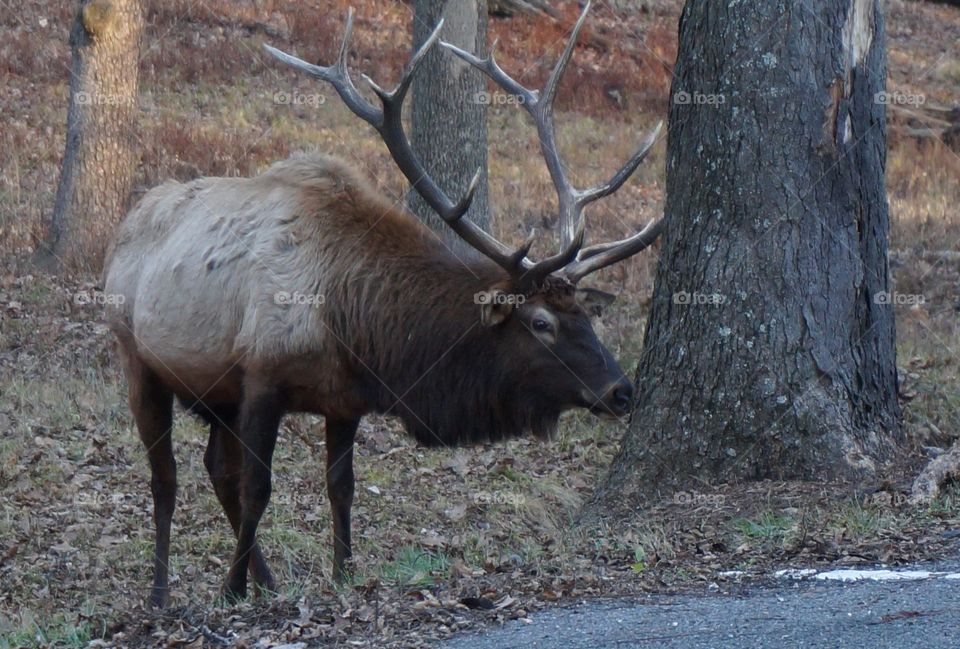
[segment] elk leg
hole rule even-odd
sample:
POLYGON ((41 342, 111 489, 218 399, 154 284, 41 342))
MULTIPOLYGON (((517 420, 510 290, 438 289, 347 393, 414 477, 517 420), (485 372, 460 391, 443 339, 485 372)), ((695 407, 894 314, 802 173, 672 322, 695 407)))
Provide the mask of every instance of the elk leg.
POLYGON ((326 422, 326 440, 327 456, 326 477, 328 496, 331 504, 334 542, 334 560, 333 577, 339 583, 343 583, 347 577, 345 566, 346 560, 352 556, 351 543, 351 510, 354 493, 353 450, 355 435, 360 419, 337 420, 328 418, 326 422))
MULTIPOLYGON (((233 530, 235 537, 239 534, 241 515, 240 491, 238 482, 242 473, 243 451, 232 422, 219 422, 211 424, 209 441, 204 457, 204 461, 215 492, 233 530)), ((275 590, 275 581, 266 563, 259 546, 255 545, 250 554, 248 567, 255 585, 259 592, 275 590)))
POLYGON ((256 545, 256 533, 259 522, 267 506, 271 492, 271 470, 272 456, 277 437, 279 424, 283 414, 281 401, 276 391, 247 385, 240 411, 240 440, 243 446, 242 461, 242 472, 240 478, 240 520, 236 552, 224 588, 224 595, 231 599, 245 598, 249 557, 256 545))
POLYGON ((154 563, 154 582, 149 602, 152 607, 161 608, 167 604, 169 592, 168 581, 168 566, 171 522, 175 506, 177 484, 176 479, 176 467, 171 440, 173 394, 144 363, 131 354, 124 353, 129 389, 128 401, 141 439, 146 448, 151 471, 151 488, 154 506, 155 540, 154 563))

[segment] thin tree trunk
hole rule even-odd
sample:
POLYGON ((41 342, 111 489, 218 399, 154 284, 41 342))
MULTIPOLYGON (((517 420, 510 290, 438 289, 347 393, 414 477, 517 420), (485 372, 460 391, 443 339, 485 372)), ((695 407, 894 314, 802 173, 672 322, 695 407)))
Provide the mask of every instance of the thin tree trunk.
POLYGON ((688 0, 681 18, 679 53, 673 82, 667 162, 667 234, 662 251, 643 356, 638 369, 638 409, 597 501, 609 507, 632 506, 649 496, 706 483, 767 478, 863 477, 871 474, 893 449, 900 434, 892 307, 888 298, 888 217, 885 190, 885 106, 874 98, 885 86, 884 29, 879 0, 779 1, 740 3, 688 0))
MULTIPOLYGON (((443 190, 455 201, 463 195, 476 171, 481 170, 480 182, 467 218, 489 231, 489 211, 487 181, 486 82, 481 73, 442 48, 436 46, 427 56, 412 84, 411 142, 415 152, 443 190)), ((440 35, 443 39, 467 51, 486 54, 487 0, 414 0, 413 39, 415 50, 423 43, 441 18, 446 21, 440 35)), ((457 249, 464 244, 436 215, 415 191, 411 191, 407 198, 409 208, 445 238, 451 248, 457 249)))
POLYGON ((41 251, 41 257, 59 267, 74 270, 98 270, 101 264, 106 243, 114 227, 127 210, 136 161, 136 138, 134 125, 138 106, 138 64, 143 26, 143 10, 139 0, 82 0, 75 24, 71 32, 72 61, 66 143, 59 185, 46 245, 41 251))

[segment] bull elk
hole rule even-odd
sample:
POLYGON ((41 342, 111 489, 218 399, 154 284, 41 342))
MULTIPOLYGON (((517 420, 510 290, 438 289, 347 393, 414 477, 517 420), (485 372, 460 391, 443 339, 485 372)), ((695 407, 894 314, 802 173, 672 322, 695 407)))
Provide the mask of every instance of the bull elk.
POLYGON ((397 86, 388 92, 367 78, 381 105, 370 104, 351 82, 346 65, 352 25, 351 11, 337 62, 329 67, 316 66, 267 46, 273 56, 332 85, 348 108, 378 132, 403 175, 455 233, 478 254, 454 255, 429 228, 371 188, 367 181, 342 161, 323 155, 293 157, 252 178, 201 178, 184 184, 169 182, 148 192, 122 223, 109 254, 104 281, 105 292, 125 297, 112 302, 107 318, 117 338, 129 386, 129 404, 149 459, 155 523, 154 583, 149 602, 156 607, 167 603, 170 526, 175 504, 176 470, 171 437, 173 397, 210 424, 204 464, 238 541, 223 591, 229 597, 246 595, 248 569, 256 589, 273 589, 274 583, 255 536, 271 492, 271 459, 283 414, 304 411, 326 417, 326 483, 332 511, 335 579, 342 579, 351 550, 350 514, 354 491, 353 445, 360 418, 370 412, 397 415, 417 442, 430 446, 500 440, 528 433, 549 438, 562 411, 583 407, 598 415, 623 416, 632 408, 633 386, 593 331, 590 319, 613 296, 577 285, 583 277, 649 247, 661 231, 661 220, 624 240, 584 247, 584 206, 619 189, 646 156, 661 127, 648 136, 639 151, 605 184, 581 191, 570 184, 556 148, 552 104, 587 12, 586 8, 542 92, 530 91, 505 73, 491 55, 483 60, 443 42, 439 45, 482 71, 521 102, 537 126, 542 153, 558 195, 562 243, 560 251, 535 263, 529 258, 533 237, 514 250, 462 217, 470 205, 476 179, 463 198, 454 203, 422 168, 401 127, 401 108, 413 75, 426 52, 438 44, 442 21, 408 63, 397 86))

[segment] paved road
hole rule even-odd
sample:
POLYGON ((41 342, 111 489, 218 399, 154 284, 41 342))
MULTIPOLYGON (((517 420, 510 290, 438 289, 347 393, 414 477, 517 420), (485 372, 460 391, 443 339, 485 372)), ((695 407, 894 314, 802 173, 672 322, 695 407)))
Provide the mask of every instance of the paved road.
MULTIPOLYGON (((740 595, 716 594, 673 596, 655 596, 641 602, 623 600, 587 603, 573 608, 548 610, 534 615, 532 624, 516 621, 481 634, 458 636, 440 646, 446 649, 511 649, 650 648, 679 649, 764 648, 783 649, 802 648, 933 649, 960 648, 960 579, 940 577, 913 581, 864 581, 852 583, 780 580, 772 586, 747 587, 740 595)), ((958 572, 960 563, 923 568, 958 572)))

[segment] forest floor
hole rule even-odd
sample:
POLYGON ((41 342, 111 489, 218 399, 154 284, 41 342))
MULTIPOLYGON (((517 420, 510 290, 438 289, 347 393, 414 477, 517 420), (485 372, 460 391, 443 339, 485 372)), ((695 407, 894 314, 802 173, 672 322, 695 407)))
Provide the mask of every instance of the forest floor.
MULTIPOLYGON (((528 616, 546 607, 598 596, 719 590, 776 568, 903 564, 937 559, 960 549, 960 487, 949 488, 934 504, 917 508, 905 502, 911 481, 925 461, 960 438, 960 257, 939 252, 960 252, 960 157, 938 138, 913 139, 904 133, 920 118, 891 111, 887 180, 892 227, 891 262, 896 293, 911 298, 897 304, 898 353, 907 438, 902 459, 871 485, 766 482, 710 486, 653 503, 630 521, 581 527, 576 520, 617 449, 623 427, 572 413, 549 444, 526 440, 466 449, 425 450, 413 445, 391 419, 365 419, 358 442, 353 584, 331 584, 331 530, 323 480, 324 446, 317 417, 287 417, 275 459, 275 491, 261 531, 262 545, 278 579, 278 594, 231 606, 217 599, 234 541, 201 464, 207 433, 194 418, 178 415, 174 435, 181 480, 172 541, 172 607, 162 614, 146 611, 153 535, 147 464, 126 407, 125 386, 94 292, 96 277, 56 278, 35 269, 27 261, 52 207, 64 134, 69 58, 67 38, 75 3, 31 1, 0 4, 0 248, 5 264, 0 279, 0 648, 23 646, 272 646, 302 642, 385 647, 429 646, 464 629, 528 616)), ((333 60, 348 2, 151 0, 142 72, 138 193, 165 178, 251 174, 295 150, 320 149, 352 159, 398 200, 405 187, 380 143, 323 88, 275 64, 262 55, 261 42, 277 44, 311 60, 333 60)), ((634 150, 644 130, 665 116, 680 2, 657 1, 598 4, 559 99, 560 146, 578 180, 591 181, 606 176, 634 150)), ((932 105, 960 105, 960 10, 944 5, 893 0, 888 3, 889 88, 932 105)), ((533 226, 552 226, 552 188, 538 153, 535 133, 515 106, 493 102, 490 109, 491 189, 495 232, 515 242, 533 226)), ((525 16, 492 19, 490 31, 502 41, 501 64, 533 86, 542 81, 563 45, 578 4, 560 1, 560 17, 525 16)), ((630 374, 638 359, 656 259, 654 252, 604 272, 599 285, 624 296, 596 330, 630 374)), ((409 5, 357 0, 353 68, 381 80, 395 79, 408 45, 409 5)), ((623 237, 663 210, 663 142, 629 185, 590 214, 596 237, 623 237)))

